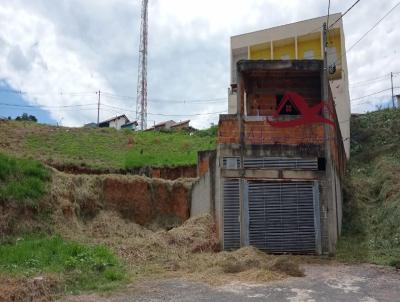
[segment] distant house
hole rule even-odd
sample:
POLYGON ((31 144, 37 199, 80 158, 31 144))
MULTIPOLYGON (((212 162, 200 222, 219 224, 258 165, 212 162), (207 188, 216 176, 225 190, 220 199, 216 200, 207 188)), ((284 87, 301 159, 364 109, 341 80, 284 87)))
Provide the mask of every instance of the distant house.
POLYGON ((147 129, 146 131, 151 131, 151 130, 155 131, 166 130, 176 130, 191 129, 190 124, 189 126, 190 120, 180 121, 182 122, 176 122, 172 120, 168 120, 170 121, 166 121, 156 124, 152 127, 147 129))
POLYGON ((136 121, 132 121, 134 122, 130 122, 125 124, 121 126, 121 129, 125 129, 136 130, 138 125, 138 122, 136 121))
POLYGON ((99 123, 99 127, 104 128, 110 128, 121 129, 122 126, 126 124, 130 123, 130 121, 125 114, 124 114, 106 120, 99 123))
POLYGON ((177 130, 189 129, 190 127, 189 122, 190 124, 190 120, 186 120, 181 122, 176 123, 170 127, 172 128, 170 129, 177 130))

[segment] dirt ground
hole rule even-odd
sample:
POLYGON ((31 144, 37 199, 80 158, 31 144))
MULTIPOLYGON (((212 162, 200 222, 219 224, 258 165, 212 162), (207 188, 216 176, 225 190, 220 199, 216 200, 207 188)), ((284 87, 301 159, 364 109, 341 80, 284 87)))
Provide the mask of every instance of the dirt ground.
POLYGON ((317 302, 322 301, 329 302, 352 301, 369 302, 386 302, 399 301, 400 293, 400 274, 393 269, 370 265, 317 264, 307 264, 303 266, 306 276, 302 278, 291 277, 283 280, 268 282, 234 282, 213 286, 205 283, 193 282, 182 279, 168 279, 143 281, 129 287, 122 291, 106 295, 89 294, 65 297, 60 302, 76 302, 80 301, 95 302, 123 302, 134 301, 151 302, 172 301, 183 302, 214 301, 219 302, 228 301, 235 302, 246 301, 297 302, 317 302))

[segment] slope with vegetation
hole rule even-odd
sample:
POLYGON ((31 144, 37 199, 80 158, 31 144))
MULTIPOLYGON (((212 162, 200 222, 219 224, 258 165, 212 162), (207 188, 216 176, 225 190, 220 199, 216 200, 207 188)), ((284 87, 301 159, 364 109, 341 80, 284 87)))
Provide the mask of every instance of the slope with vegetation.
POLYGON ((352 119, 351 130, 351 158, 349 164, 345 187, 343 236, 339 243, 338 259, 347 261, 366 262, 389 265, 400 266, 400 110, 379 110, 352 119))
MULTIPOLYGON (((43 161, 82 163, 91 167, 123 167, 141 165, 169 165, 195 163, 196 150, 215 147, 215 128, 199 132, 194 135, 183 133, 136 133, 106 129, 74 129, 53 127, 23 122, 1 122, 0 130, 0 198, 0 301, 17 297, 24 301, 45 297, 52 301, 54 294, 84 290, 106 290, 143 277, 174 276, 206 281, 214 284, 237 280, 250 281, 265 281, 303 275, 298 263, 305 260, 297 257, 267 255, 250 247, 231 252, 219 251, 215 224, 210 216, 192 218, 183 224, 168 230, 155 226, 151 230, 137 224, 102 206, 92 192, 97 190, 96 175, 70 175, 46 167, 38 161, 20 158, 32 157, 43 161), (10 157, 11 152, 18 157, 10 157)), ((400 266, 400 110, 382 110, 364 115, 352 120, 352 152, 345 183, 343 235, 339 243, 337 259, 352 262, 368 262, 400 266)), ((139 177, 123 175, 119 178, 139 177)))
POLYGON ((51 203, 52 184, 53 172, 37 161, 25 159, 18 159, 0 153, 0 301, 16 300, 21 301, 28 301, 58 292, 94 289, 110 289, 122 283, 126 278, 126 273, 120 261, 109 248, 102 245, 87 245, 70 240, 66 240, 55 233, 54 220, 53 214, 57 205, 51 203), (56 287, 63 285, 60 289, 56 287))
MULTIPOLYGON (((194 217, 172 228, 163 228, 161 224, 145 227, 128 218, 124 219, 123 215, 116 210, 104 207, 94 193, 99 191, 98 178, 107 176, 91 175, 73 175, 46 168, 39 162, 12 158, 2 154, 1 174, 2 178, 1 187, 11 187, 18 181, 23 184, 27 193, 20 195, 2 194, 0 205, 0 301, 8 301, 16 297, 20 301, 30 301, 34 300, 51 301, 58 295, 85 290, 108 290, 142 278, 181 277, 204 281, 216 284, 238 280, 258 282, 281 279, 290 276, 302 276, 303 272, 299 267, 300 260, 286 256, 274 256, 263 253, 253 248, 244 248, 231 252, 220 251, 216 234, 216 227, 211 216, 194 217), (33 177, 40 183, 40 190, 36 191, 36 184, 26 180, 33 177)), ((122 182, 132 178, 141 178, 152 181, 145 177, 129 175, 112 175, 122 182)))
POLYGON ((37 124, 32 122, 0 121, 0 151, 17 156, 39 159, 44 162, 58 166, 68 165, 102 169, 127 169, 146 166, 157 167, 191 165, 197 164, 197 151, 215 149, 216 141, 216 127, 195 132, 191 134, 183 131, 145 132, 134 132, 130 130, 117 130, 110 128, 73 128, 59 127, 37 124))

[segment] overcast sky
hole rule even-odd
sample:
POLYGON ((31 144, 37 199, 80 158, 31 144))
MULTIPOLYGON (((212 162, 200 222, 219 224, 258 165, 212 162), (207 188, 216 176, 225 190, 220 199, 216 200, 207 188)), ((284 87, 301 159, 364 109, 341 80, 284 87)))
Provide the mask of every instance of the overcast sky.
MULTIPOLYGON (((102 90, 101 100, 106 106, 102 106, 101 119, 105 119, 120 113, 126 113, 130 118, 135 119, 137 70, 141 0, 25 0, 0 0, 0 90, 5 87, 26 92, 17 97, 11 93, 0 93, 0 102, 43 106, 42 115, 47 122, 61 122, 67 126, 78 126, 97 119, 96 101, 98 96, 95 91, 102 90), (79 107, 58 107, 70 105, 86 105, 79 107), (114 108, 127 108, 131 111, 114 108)), ((203 114, 198 116, 189 116, 194 127, 207 127, 212 122, 217 122, 218 114, 203 115, 207 113, 227 111, 227 88, 229 84, 229 36, 325 15, 327 11, 327 1, 307 0, 298 1, 290 0, 273 1, 263 0, 149 0, 148 115, 148 124, 168 119, 183 120, 185 116, 166 116, 203 114), (213 100, 206 102, 190 102, 194 100, 213 100)), ((377 104, 389 104, 391 92, 388 90, 368 98, 356 99, 391 87, 389 77, 367 82, 363 81, 387 75, 391 71, 400 72, 399 48, 400 34, 398 17, 400 11, 400 6, 347 54, 349 74, 353 112, 375 109, 377 104)), ((359 4, 344 17, 344 26, 347 49, 360 38, 373 24, 398 2, 397 0, 361 0, 359 4)), ((331 13, 344 12, 355 0, 331 0, 331 13)), ((20 107, 12 109, 14 114, 25 112, 35 113, 34 109, 20 107)), ((0 104, 0 116, 8 115, 10 108, 0 104)), ((394 78, 395 86, 400 86, 400 75, 394 78)))

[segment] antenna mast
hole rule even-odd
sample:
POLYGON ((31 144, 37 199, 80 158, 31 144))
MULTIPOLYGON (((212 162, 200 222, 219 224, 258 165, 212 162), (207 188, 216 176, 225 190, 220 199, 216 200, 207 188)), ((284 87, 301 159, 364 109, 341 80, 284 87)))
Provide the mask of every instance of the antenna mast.
POLYGON ((139 55, 138 70, 137 91, 136 118, 138 122, 141 130, 145 130, 147 126, 147 57, 148 35, 148 0, 142 0, 141 19, 140 38, 139 55))

